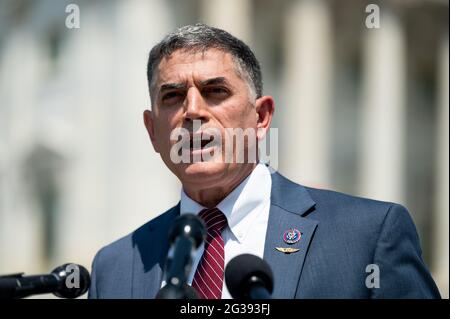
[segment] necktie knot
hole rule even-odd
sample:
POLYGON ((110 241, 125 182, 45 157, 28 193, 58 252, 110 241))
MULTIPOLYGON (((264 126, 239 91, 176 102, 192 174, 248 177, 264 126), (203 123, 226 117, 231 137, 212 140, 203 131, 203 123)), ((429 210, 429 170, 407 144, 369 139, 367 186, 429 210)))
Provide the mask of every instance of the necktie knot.
POLYGON ((224 214, 217 208, 212 208, 208 209, 204 209, 199 213, 199 217, 205 222, 206 227, 209 234, 213 234, 218 231, 219 235, 227 225, 227 220, 224 214))

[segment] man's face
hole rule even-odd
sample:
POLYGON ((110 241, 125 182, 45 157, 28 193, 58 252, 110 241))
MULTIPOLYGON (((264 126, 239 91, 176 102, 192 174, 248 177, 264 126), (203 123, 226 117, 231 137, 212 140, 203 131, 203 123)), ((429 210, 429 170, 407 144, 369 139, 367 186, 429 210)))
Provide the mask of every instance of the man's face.
MULTIPOLYGON (((192 52, 179 50, 161 61, 155 73, 154 85, 152 87, 152 111, 146 111, 144 115, 145 123, 155 149, 161 156, 166 165, 180 180, 184 184, 197 185, 205 187, 212 187, 227 182, 227 178, 245 169, 249 164, 238 163, 234 160, 226 161, 223 156, 213 161, 201 161, 175 164, 172 160, 170 154, 171 150, 178 141, 170 138, 173 129, 186 128, 193 137, 200 137, 202 132, 213 129, 222 134, 222 146, 225 145, 226 128, 237 128, 257 130, 259 116, 257 111, 258 107, 247 82, 239 72, 231 55, 216 49, 210 49, 203 52, 192 52), (201 127, 194 128, 194 120, 201 121, 201 127)), ((194 154, 205 155, 205 149, 189 149, 191 159, 194 154)), ((233 160, 239 152, 247 152, 248 142, 244 148, 237 150, 233 146, 233 160)))

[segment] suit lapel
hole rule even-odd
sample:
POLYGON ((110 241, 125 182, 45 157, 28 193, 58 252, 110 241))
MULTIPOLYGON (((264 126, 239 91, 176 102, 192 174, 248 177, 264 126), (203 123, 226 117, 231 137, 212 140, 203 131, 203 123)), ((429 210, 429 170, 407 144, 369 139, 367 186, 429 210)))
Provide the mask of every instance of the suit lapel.
POLYGON ((277 172, 272 175, 272 182, 271 205, 265 243, 264 258, 271 267, 274 275, 274 290, 272 296, 275 298, 282 298, 291 299, 295 297, 298 284, 301 274, 308 249, 318 223, 317 221, 303 217, 315 204, 305 188, 286 179, 277 172), (284 243, 283 235, 287 230, 295 228, 301 232, 301 238, 297 243, 291 244, 284 243), (295 248, 300 251, 288 254, 276 250, 276 247, 287 248, 295 248))
POLYGON ((169 248, 168 233, 173 220, 179 215, 179 204, 170 210, 156 218, 142 228, 133 234, 133 244, 134 248, 133 261, 133 279, 131 293, 131 298, 141 299, 148 298, 154 298, 161 287, 164 266, 169 248))
MULTIPOLYGON (((273 173, 272 178, 271 205, 265 243, 264 258, 271 267, 274 275, 274 288, 273 297, 290 299, 295 297, 298 284, 309 245, 312 240, 318 221, 303 217, 315 204, 305 188, 286 179, 278 173, 273 173), (300 241, 291 245, 284 243, 283 236, 285 231, 292 228, 298 229, 302 234, 300 241), (287 254, 277 251, 275 247, 284 247, 299 248, 298 252, 287 254)), ((154 298, 160 289, 165 261, 169 247, 167 236, 169 228, 173 221, 180 213, 178 205, 151 221, 133 234, 133 263, 132 267, 133 275, 131 291, 131 298, 154 298)))

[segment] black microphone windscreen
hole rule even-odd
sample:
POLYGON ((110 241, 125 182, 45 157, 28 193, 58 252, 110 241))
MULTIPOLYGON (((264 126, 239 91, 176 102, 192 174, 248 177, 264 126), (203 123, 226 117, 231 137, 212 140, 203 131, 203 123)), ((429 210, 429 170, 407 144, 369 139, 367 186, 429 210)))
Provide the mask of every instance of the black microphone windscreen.
POLYGON ((62 298, 76 298, 84 294, 89 289, 90 285, 90 275, 87 269, 80 265, 68 263, 54 269, 51 274, 55 274, 59 278, 60 284, 57 291, 53 293, 56 296, 62 298))
POLYGON ((225 279, 227 287, 232 297, 237 299, 244 298, 249 291, 252 277, 257 277, 262 282, 264 286, 270 294, 273 290, 273 275, 270 266, 262 259, 254 255, 248 254, 242 254, 232 259, 227 265, 225 271, 225 279))
POLYGON ((192 238, 194 241, 195 248, 199 247, 203 241, 206 234, 206 228, 203 221, 197 216, 193 214, 183 214, 175 219, 174 223, 169 231, 169 239, 172 244, 179 236, 183 236, 188 238, 192 238))

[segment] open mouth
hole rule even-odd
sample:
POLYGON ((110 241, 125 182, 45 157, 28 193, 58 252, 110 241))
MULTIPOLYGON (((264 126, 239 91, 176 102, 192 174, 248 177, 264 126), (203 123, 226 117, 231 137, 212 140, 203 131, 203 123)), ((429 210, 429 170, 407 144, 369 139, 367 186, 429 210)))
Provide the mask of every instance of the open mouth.
POLYGON ((215 137, 208 134, 197 134, 193 135, 190 135, 190 138, 183 145, 183 149, 189 149, 191 152, 194 151, 209 149, 209 148, 214 147, 219 144, 218 143, 214 138, 215 137))

